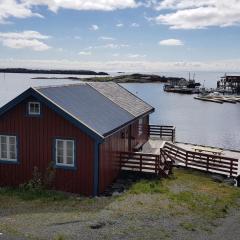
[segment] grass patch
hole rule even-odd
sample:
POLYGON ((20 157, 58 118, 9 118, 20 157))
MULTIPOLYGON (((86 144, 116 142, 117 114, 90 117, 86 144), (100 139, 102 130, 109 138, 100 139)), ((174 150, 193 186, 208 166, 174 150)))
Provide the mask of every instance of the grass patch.
POLYGON ((161 197, 169 200, 169 207, 172 213, 179 214, 179 208, 181 213, 195 214, 205 219, 214 220, 214 219, 224 217, 228 213, 229 209, 239 207, 240 193, 240 189, 238 188, 214 182, 208 175, 197 171, 187 170, 175 169, 173 177, 161 180, 142 180, 134 184, 129 191, 130 194, 161 194, 161 197))
POLYGON ((0 188, 0 195, 3 196, 12 197, 16 197, 22 200, 29 201, 37 200, 54 201, 62 201, 70 198, 69 195, 59 192, 42 189, 32 190, 27 190, 23 188, 0 188))

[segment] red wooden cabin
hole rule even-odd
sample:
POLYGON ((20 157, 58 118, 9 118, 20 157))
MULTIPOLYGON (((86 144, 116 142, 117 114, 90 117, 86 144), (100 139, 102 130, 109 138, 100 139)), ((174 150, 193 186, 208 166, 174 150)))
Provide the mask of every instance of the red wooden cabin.
POLYGON ((117 177, 120 171, 119 152, 133 151, 134 147, 144 144, 148 139, 149 114, 155 109, 116 83, 84 83, 76 85, 70 85, 35 88, 30 88, 0 109, 0 186, 15 186, 30 181, 35 165, 41 172, 45 172, 50 163, 54 163, 56 170, 53 186, 57 190, 94 196, 104 191, 117 177))

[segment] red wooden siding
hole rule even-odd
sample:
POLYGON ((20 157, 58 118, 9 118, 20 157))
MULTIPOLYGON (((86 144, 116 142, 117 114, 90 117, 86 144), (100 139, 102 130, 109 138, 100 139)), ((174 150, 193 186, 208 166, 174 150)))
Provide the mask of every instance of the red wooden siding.
POLYGON ((43 104, 41 106, 41 117, 34 117, 26 116, 26 102, 23 102, 15 107, 0 118, 0 134, 12 134, 18 136, 18 155, 20 164, 8 164, 0 163, 0 186, 16 186, 22 183, 29 181, 32 177, 34 166, 38 167, 40 171, 44 172, 53 158, 53 144, 54 138, 71 138, 76 140, 76 158, 77 170, 56 169, 56 176, 54 182, 54 186, 56 190, 79 193, 86 195, 91 195, 93 192, 93 178, 94 144, 94 140, 63 118, 43 104))
MULTIPOLYGON (((99 176, 100 180, 99 189, 100 193, 104 192, 107 186, 109 186, 117 177, 120 171, 119 153, 125 151, 129 151, 128 146, 128 134, 130 126, 127 126, 126 128, 106 138, 104 143, 100 144, 100 162, 99 166, 100 166, 99 176)), ((132 138, 131 143, 132 148, 139 143, 145 143, 148 139, 148 133, 147 129, 149 121, 149 116, 143 117, 143 134, 139 137, 138 132, 139 125, 138 124, 138 120, 131 125, 131 133, 132 138)))

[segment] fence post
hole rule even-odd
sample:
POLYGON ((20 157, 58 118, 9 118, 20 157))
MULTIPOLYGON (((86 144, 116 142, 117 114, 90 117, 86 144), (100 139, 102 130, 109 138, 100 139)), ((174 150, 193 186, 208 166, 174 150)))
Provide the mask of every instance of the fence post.
POLYGON ((230 177, 232 177, 233 167, 233 160, 231 160, 230 163, 230 177))
POLYGON ((160 140, 162 137, 162 126, 160 126, 160 140))
POLYGON ((186 151, 186 164, 185 164, 187 168, 188 166, 188 151, 186 151))
POLYGON ((140 155, 140 172, 142 172, 142 155, 140 155))
POLYGON ((209 155, 207 158, 207 164, 206 169, 208 173, 209 167, 209 155))

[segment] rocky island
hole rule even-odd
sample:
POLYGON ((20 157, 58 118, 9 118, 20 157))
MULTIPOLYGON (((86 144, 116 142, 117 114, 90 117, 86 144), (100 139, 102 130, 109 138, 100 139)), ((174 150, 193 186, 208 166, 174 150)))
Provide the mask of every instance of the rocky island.
POLYGON ((0 73, 18 73, 41 74, 57 74, 74 75, 86 75, 107 76, 108 74, 109 73, 103 72, 97 72, 89 70, 53 70, 35 69, 17 68, 0 68, 0 73))
POLYGON ((116 76, 96 77, 87 78, 75 77, 59 77, 61 78, 55 77, 37 77, 32 79, 67 79, 71 80, 89 82, 89 81, 94 82, 107 82, 126 83, 166 83, 171 80, 179 79, 181 78, 169 77, 162 76, 151 74, 143 74, 135 73, 137 74, 132 74, 116 76))

